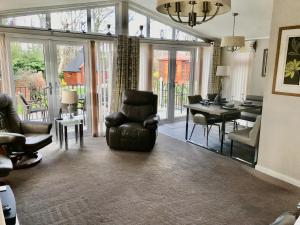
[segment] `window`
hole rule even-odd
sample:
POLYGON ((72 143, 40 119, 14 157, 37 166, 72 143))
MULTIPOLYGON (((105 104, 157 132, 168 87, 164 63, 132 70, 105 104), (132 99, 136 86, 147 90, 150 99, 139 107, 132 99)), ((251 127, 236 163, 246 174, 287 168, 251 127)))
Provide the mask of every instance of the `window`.
POLYGON ((176 30, 175 33, 175 40, 184 41, 196 41, 197 38, 196 37, 186 33, 179 30, 176 30))
POLYGON ((172 35, 173 31, 172 27, 166 25, 155 20, 150 19, 150 36, 151 38, 168 39, 172 39, 172 35))
POLYGON ((34 15, 29 15, 23 16, 9 17, 3 18, 1 19, 1 23, 2 25, 11 26, 20 26, 29 27, 42 28, 46 28, 46 14, 38 14, 34 15))
POLYGON ((115 7, 113 6, 109 7, 107 7, 91 9, 91 31, 97 33, 101 33, 105 34, 109 32, 112 34, 115 34, 115 7), (108 25, 110 25, 110 29, 108 29, 108 25))
POLYGON ((72 11, 67 11, 55 12, 50 14, 51 18, 51 28, 54 29, 70 31, 79 31, 77 32, 87 31, 87 11, 85 10, 74 10, 72 11))
POLYGON ((143 26, 143 33, 142 33, 146 38, 147 34, 147 17, 134 11, 130 10, 129 11, 129 16, 128 20, 129 22, 129 35, 132 36, 138 36, 141 34, 140 27, 141 26, 143 26))

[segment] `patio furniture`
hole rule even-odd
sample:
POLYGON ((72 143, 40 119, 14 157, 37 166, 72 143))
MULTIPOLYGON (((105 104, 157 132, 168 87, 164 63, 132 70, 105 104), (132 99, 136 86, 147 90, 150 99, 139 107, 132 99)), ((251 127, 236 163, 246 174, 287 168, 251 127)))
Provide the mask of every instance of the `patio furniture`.
POLYGON ((46 146, 52 142, 52 135, 50 135, 50 132, 52 125, 51 123, 28 121, 21 121, 14 108, 12 100, 9 96, 1 93, 0 96, 0 130, 2 131, 0 134, 0 146, 5 149, 8 156, 12 161, 14 165, 14 169, 19 169, 35 165, 41 161, 42 157, 38 151, 46 146))
POLYGON ((157 126, 159 119, 157 115, 157 96, 151 92, 138 91, 132 90, 126 90, 123 94, 121 112, 114 113, 110 115, 105 118, 106 128, 106 140, 109 147, 113 149, 149 151, 154 147, 157 135, 157 126))
POLYGON ((42 117, 43 121, 46 121, 47 114, 48 110, 48 108, 44 106, 41 106, 41 103, 37 101, 27 101, 25 97, 20 93, 19 95, 20 101, 22 105, 23 111, 23 117, 25 120, 29 120, 33 119, 32 114, 35 114, 36 116, 36 118, 38 118, 38 114, 40 113, 42 117))
POLYGON ((231 139, 231 149, 230 153, 231 157, 240 161, 242 161, 253 166, 257 165, 258 149, 259 135, 260 131, 261 121, 261 116, 258 116, 254 125, 252 128, 248 128, 240 130, 237 130, 228 134, 228 138, 231 139), (254 148, 255 154, 253 162, 248 162, 237 157, 233 157, 233 147, 234 141, 237 142, 247 145, 254 148))

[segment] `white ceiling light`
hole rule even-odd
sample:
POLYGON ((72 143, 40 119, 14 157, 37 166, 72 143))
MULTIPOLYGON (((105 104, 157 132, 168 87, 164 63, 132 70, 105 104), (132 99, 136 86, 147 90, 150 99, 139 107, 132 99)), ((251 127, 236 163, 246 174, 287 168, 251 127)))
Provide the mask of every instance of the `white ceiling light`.
POLYGON ((192 27, 205 22, 212 20, 215 16, 227 13, 231 8, 231 0, 192 0, 194 1, 188 0, 157 0, 157 5, 156 9, 161 13, 166 14, 174 21, 180 23, 186 24, 192 27), (199 22, 197 19, 197 17, 203 17, 199 22))
POLYGON ((246 46, 245 45, 245 37, 243 36, 235 36, 235 24, 236 16, 238 16, 238 13, 233 13, 234 20, 233 27, 233 35, 231 36, 227 36, 223 37, 221 43, 221 47, 227 48, 228 51, 232 51, 232 52, 236 51, 242 47, 246 46))

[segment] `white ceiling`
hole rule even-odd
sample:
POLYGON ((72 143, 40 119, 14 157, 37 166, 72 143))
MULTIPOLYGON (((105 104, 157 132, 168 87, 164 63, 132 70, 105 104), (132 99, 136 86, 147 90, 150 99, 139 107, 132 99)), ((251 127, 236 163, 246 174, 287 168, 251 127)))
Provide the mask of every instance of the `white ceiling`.
MULTIPOLYGON (((231 35, 232 31, 232 24, 233 22, 232 13, 237 12, 240 14, 237 19, 236 34, 245 36, 249 39, 255 39, 268 37, 270 32, 271 18, 272 16, 273 0, 232 0, 232 11, 224 15, 218 16, 211 21, 193 28, 209 38, 219 38, 226 35, 231 35)), ((97 0, 8 0, 0 0, 0 11, 12 10, 16 9, 38 7, 81 3, 94 2, 97 0)), ((156 0, 130 0, 144 7, 155 11, 156 0)))

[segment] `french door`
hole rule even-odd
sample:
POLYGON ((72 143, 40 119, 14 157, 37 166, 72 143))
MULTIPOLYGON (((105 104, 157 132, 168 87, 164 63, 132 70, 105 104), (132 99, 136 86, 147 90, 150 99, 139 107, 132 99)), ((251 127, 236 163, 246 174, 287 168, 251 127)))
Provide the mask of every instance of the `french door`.
POLYGON ((78 107, 78 113, 82 114, 86 123, 85 129, 89 129, 90 122, 89 118, 90 112, 86 106, 90 100, 89 85, 88 54, 88 43, 85 41, 76 41, 50 40, 44 37, 38 38, 28 38, 8 37, 7 42, 8 54, 10 65, 11 92, 16 94, 13 97, 16 104, 17 112, 21 118, 29 120, 44 121, 48 121, 53 122, 59 111, 62 106, 60 102, 62 90, 67 89, 76 90, 79 98, 78 107))
POLYGON ((152 86, 153 92, 158 95, 158 113, 162 120, 174 121, 174 120, 185 116, 186 112, 183 105, 188 103, 188 95, 192 94, 193 87, 194 67, 194 61, 195 49, 191 48, 159 47, 161 46, 153 48, 152 82, 152 86))

